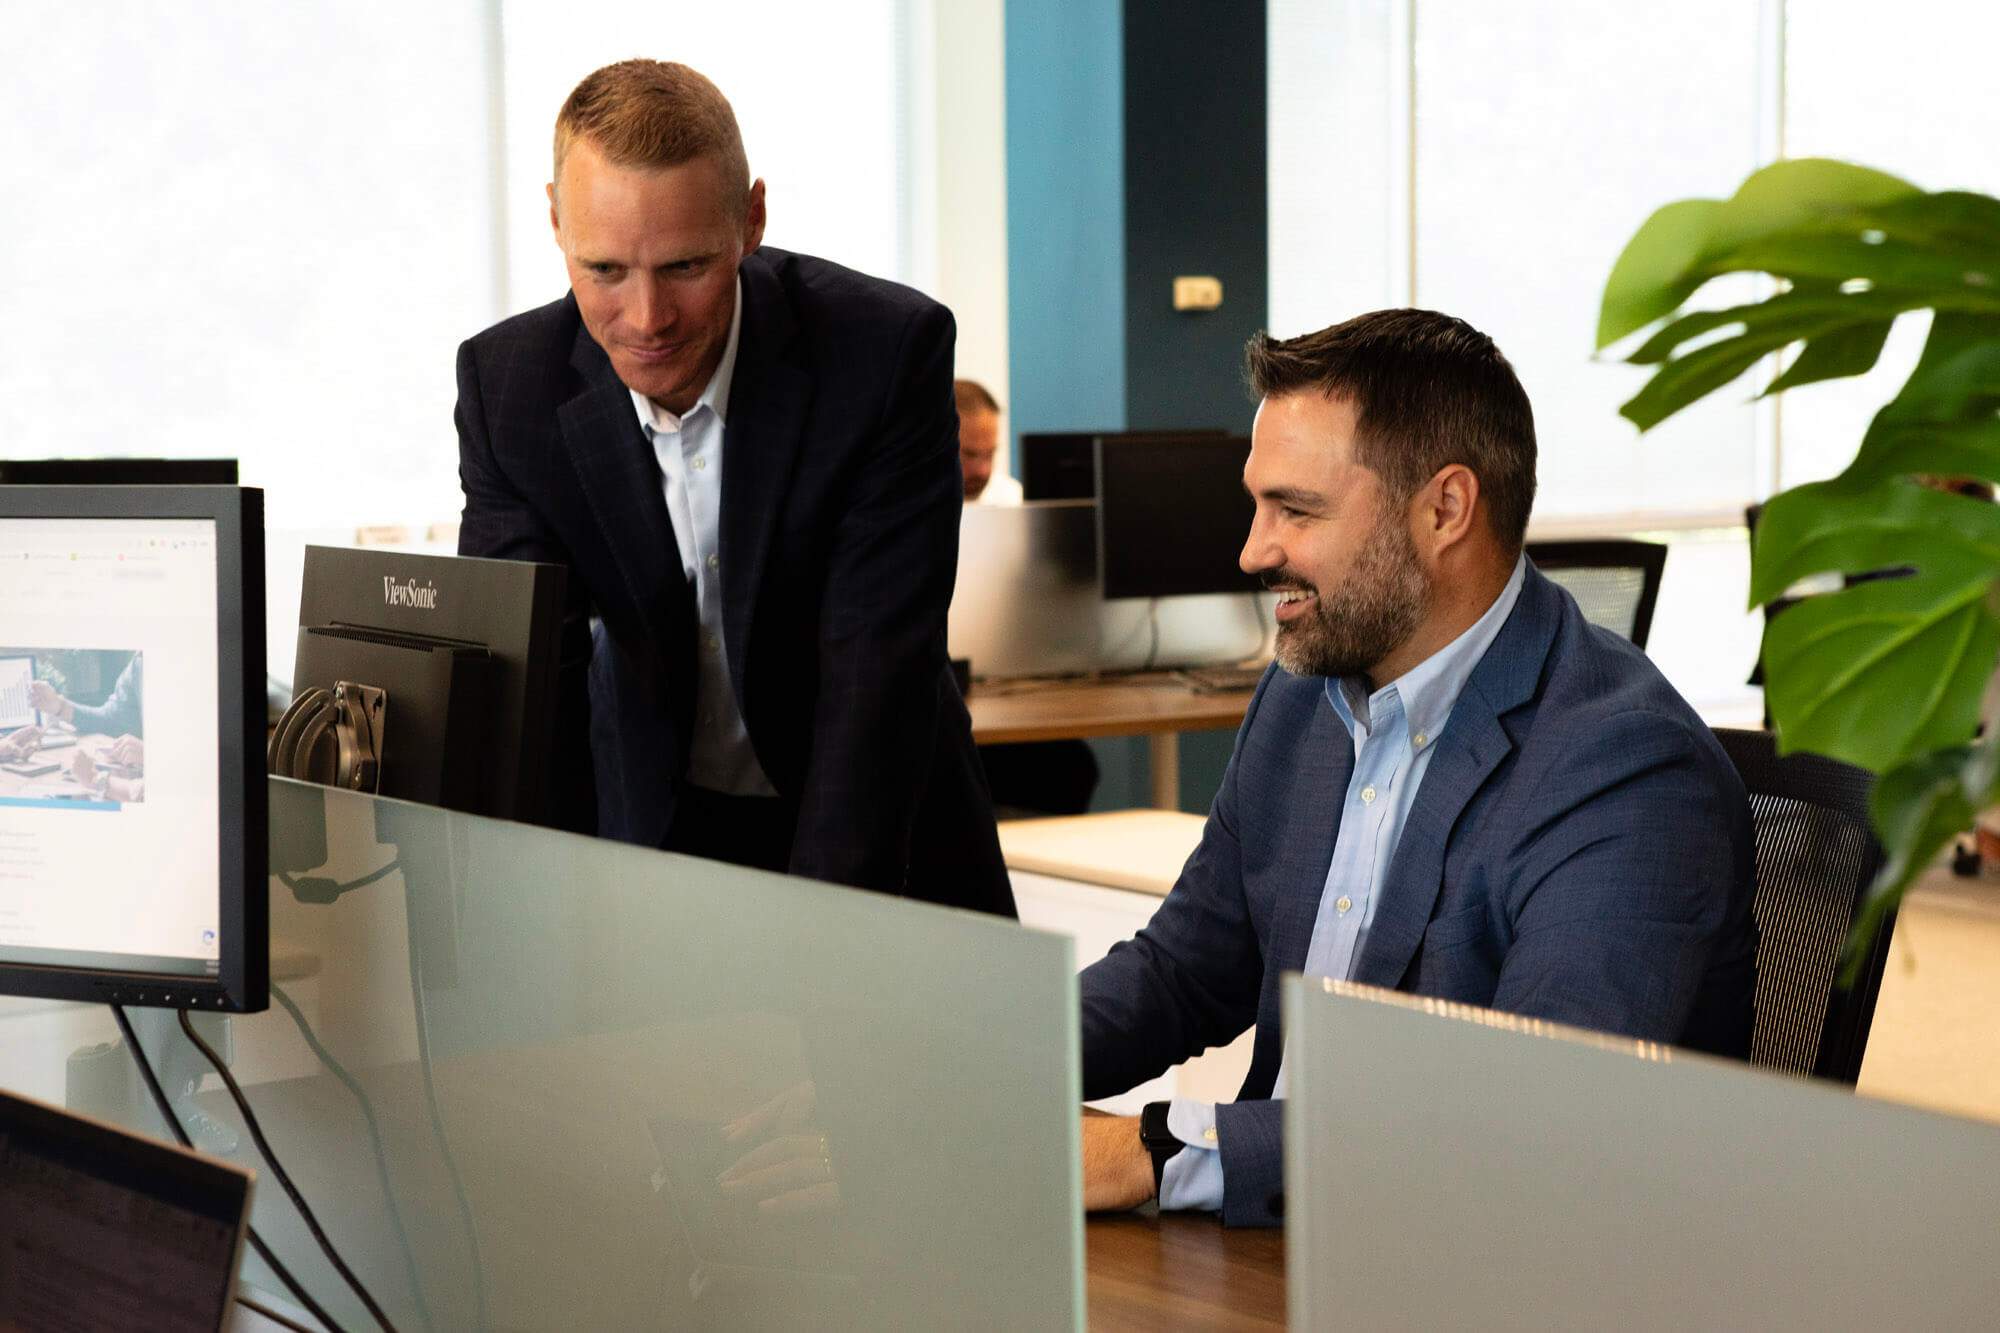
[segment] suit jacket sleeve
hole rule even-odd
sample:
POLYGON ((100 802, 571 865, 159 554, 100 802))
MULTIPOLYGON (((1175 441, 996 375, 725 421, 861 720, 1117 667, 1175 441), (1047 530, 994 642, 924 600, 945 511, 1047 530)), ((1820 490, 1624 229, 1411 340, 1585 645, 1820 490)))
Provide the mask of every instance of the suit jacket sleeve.
POLYGON ((460 555, 559 564, 571 571, 566 575, 550 791, 552 824, 575 831, 596 832, 595 786, 588 741, 588 672, 592 649, 589 594, 575 574, 569 551, 536 506, 506 474, 497 461, 488 422, 488 402, 474 342, 462 343, 457 358, 458 399, 453 413, 460 444, 460 481, 465 498, 458 541, 460 555))
POLYGON ((946 659, 946 614, 955 579, 962 486, 957 459, 957 420, 952 388, 954 324, 946 308, 929 303, 911 318, 895 358, 877 442, 848 488, 830 543, 819 633, 819 676, 814 721, 790 868, 794 874, 894 892, 905 889, 916 806, 931 765, 946 659))
POLYGON ((1264 967, 1262 953, 1243 884, 1238 829, 1239 767, 1244 737, 1255 723, 1269 676, 1252 700, 1200 842, 1175 885, 1145 928, 1079 974, 1083 1091, 1086 1100, 1115 1095, 1210 1047, 1230 1042, 1255 1020, 1264 967))

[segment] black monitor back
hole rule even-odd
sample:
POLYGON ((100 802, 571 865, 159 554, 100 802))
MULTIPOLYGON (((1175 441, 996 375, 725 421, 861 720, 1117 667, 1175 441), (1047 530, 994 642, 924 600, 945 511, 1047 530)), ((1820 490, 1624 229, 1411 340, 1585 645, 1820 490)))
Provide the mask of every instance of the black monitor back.
POLYGON ((1238 563, 1254 514, 1254 503, 1243 488, 1242 473, 1251 448, 1248 438, 1130 435, 1101 437, 1096 441, 1097 505, 1100 593, 1106 599, 1254 592, 1262 587, 1258 578, 1243 573, 1238 563))
POLYGON ((561 612, 566 571, 559 565, 345 548, 307 547, 300 610, 298 693, 314 686, 331 690, 337 678, 367 684, 386 658, 410 659, 403 687, 390 693, 384 730, 381 794, 531 823, 548 823, 561 612), (398 761, 399 744, 433 745, 473 725, 480 737, 476 752, 420 756, 450 762, 444 771, 398 761), (449 665, 484 658, 471 680, 449 665), (399 789, 398 773, 431 774, 399 789))
POLYGON ((234 459, 90 458, 86 459, 30 459, 0 460, 0 484, 49 485, 237 485, 239 463, 234 459))
MULTIPOLYGON (((1094 443, 1101 438, 1122 438, 1126 432, 1043 432, 1022 434, 1020 441, 1023 496, 1024 501, 1090 499, 1097 495, 1094 443)), ((1175 438, 1226 438, 1227 432, 1218 428, 1180 431, 1138 432, 1135 437, 1152 439, 1175 438)))

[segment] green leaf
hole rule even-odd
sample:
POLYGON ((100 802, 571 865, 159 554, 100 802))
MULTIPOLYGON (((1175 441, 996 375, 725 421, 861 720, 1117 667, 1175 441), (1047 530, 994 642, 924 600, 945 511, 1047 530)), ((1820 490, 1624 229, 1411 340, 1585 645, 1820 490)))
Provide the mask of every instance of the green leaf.
POLYGON ((1871 816, 1886 858, 1870 887, 1847 942, 1841 983, 1849 984, 1888 912, 1896 906, 1910 883, 1954 837, 1972 827, 1977 811, 1990 804, 2000 783, 1994 744, 1953 746, 1921 755, 1882 774, 1870 794, 1871 816))
POLYGON ((1690 200, 1669 204, 1655 212, 1632 238, 1614 265, 1601 306, 1597 343, 1599 350, 1678 308, 1706 279, 1694 274, 1709 232, 1711 220, 1722 205, 1712 200, 1690 200))
POLYGON ((1763 639, 1767 703, 1785 747, 1824 754, 1880 773, 1924 750, 1968 741, 1977 725, 1980 701, 2000 653, 2000 626, 1985 604, 1986 583, 1968 587, 1920 574, 1908 578, 1871 581, 1843 591, 1806 598, 1772 619, 1763 639))
MULTIPOLYGON (((1620 255, 1606 284, 1597 336, 1600 350, 1675 310, 1709 278, 1732 269, 1721 258, 1753 242, 1800 228, 1828 228, 1830 219, 1855 210, 1878 207, 1921 194, 1914 185, 1884 173, 1828 159, 1798 159, 1776 163, 1751 175, 1728 201, 1688 200, 1667 205, 1649 217, 1620 255)), ((1848 234, 1857 237, 1863 226, 1849 224, 1848 234)))
POLYGON ((1709 345, 1682 356, 1661 367, 1633 398, 1620 407, 1619 412, 1644 432, 1689 404, 1740 377, 1771 351, 1796 339, 1784 336, 1775 342, 1740 336, 1709 345))
POLYGON ((1943 477, 1971 477, 2000 484, 2000 420, 1948 423, 1886 420, 1880 413, 1864 437, 1858 457, 1838 479, 1838 485, 1864 487, 1897 477, 1924 475, 1943 477))
POLYGON ((2000 625, 1987 601, 2000 567, 2000 507, 1898 481, 1848 490, 1839 481, 1800 487, 1773 498, 1765 508, 1753 557, 1753 601, 1768 601, 1802 578, 1822 572, 1861 573, 1906 568, 1912 573, 1807 598, 1772 619, 1765 633, 1766 699, 1787 748, 1807 748, 1881 773, 1925 748, 1961 743, 1971 737, 1986 683, 2000 654, 2000 625))
POLYGON ((1765 396, 1810 383, 1863 374, 1872 368, 1878 359, 1894 320, 1884 319, 1829 330, 1809 340, 1797 358, 1765 389, 1765 396))
POLYGON ((2000 506, 1938 492, 1898 479, 1867 487, 1851 487, 1839 479, 1796 487, 1773 497, 1764 507, 1753 552, 1750 606, 1768 603, 1802 580, 1823 573, 1859 574, 1908 565, 1928 574, 1967 582, 2000 573, 2000 506))

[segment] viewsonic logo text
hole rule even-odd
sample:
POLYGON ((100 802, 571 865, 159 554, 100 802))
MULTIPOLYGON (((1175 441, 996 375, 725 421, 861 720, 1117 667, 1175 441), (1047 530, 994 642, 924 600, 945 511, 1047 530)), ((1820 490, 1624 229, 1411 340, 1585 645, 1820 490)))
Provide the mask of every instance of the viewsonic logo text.
POLYGON ((417 585, 413 579, 399 585, 391 576, 383 576, 383 583, 385 605, 431 610, 436 608, 437 592, 435 584, 417 585))

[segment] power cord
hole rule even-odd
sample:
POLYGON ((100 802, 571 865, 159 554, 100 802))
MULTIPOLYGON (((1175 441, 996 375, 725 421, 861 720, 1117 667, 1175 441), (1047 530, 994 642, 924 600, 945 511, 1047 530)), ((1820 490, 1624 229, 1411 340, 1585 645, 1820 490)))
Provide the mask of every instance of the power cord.
POLYGON ((329 877, 311 876, 294 876, 290 871, 280 870, 276 872, 277 878, 294 893, 299 902, 322 904, 333 902, 342 894, 371 884, 402 868, 400 858, 394 858, 386 864, 352 881, 342 884, 329 877))
POLYGON ((396 1327, 337 1251, 308 1205, 279 1162, 246 1098, 221 1058, 194 1029, 185 1010, 179 1010, 179 1021, 183 1033, 217 1071, 272 1173, 282 1186, 323 1253, 376 1321, 386 1333, 398 1333, 396 1327))
POLYGON ((234 1297, 236 1302, 266 1318, 298 1333, 315 1333, 317 1332, 258 1302, 239 1294, 234 1297))
MULTIPOLYGON (((121 1004, 114 1003, 109 1006, 160 1115, 181 1145, 192 1151, 194 1145, 167 1098, 121 1004)), ((278 1259, 253 1226, 247 1228, 249 1241, 253 1249, 303 1307, 331 1333, 344 1333, 342 1326, 327 1313, 278 1259)))
POLYGON ((391 1222, 403 1256, 407 1275, 423 1327, 427 1330, 434 1328, 406 1230, 389 1176, 380 1127, 371 1102, 359 1084, 319 1040, 297 1004, 274 982, 270 987, 271 995, 292 1018, 301 1036, 313 1053, 355 1098, 367 1124, 379 1182, 389 1211, 391 1222))

